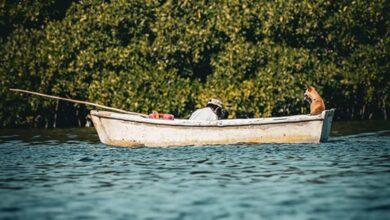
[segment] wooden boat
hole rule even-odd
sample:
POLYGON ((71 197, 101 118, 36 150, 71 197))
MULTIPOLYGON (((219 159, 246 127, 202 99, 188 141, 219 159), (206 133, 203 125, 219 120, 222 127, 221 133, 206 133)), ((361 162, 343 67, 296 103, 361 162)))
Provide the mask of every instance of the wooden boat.
POLYGON ((151 119, 145 114, 137 113, 89 102, 45 94, 19 89, 10 89, 11 91, 25 93, 60 100, 102 108, 111 111, 100 111, 94 110, 90 112, 91 118, 96 129, 101 142, 109 145, 120 146, 139 146, 156 147, 175 146, 198 145, 225 144, 252 143, 317 143, 327 141, 330 131, 334 113, 334 109, 323 111, 322 114, 314 116, 308 115, 300 115, 284 117, 259 118, 251 119, 234 119, 211 121, 198 121, 178 119, 172 120, 151 119), (115 111, 120 113, 110 112, 115 111))
POLYGON ((90 113, 93 123, 96 129, 101 142, 108 145, 131 147, 135 146, 158 147, 177 146, 200 145, 255 143, 318 143, 327 141, 330 131, 334 113, 334 109, 323 111, 320 115, 313 116, 309 115, 301 115, 282 117, 261 118, 249 119, 232 119, 212 121, 196 121, 180 119, 171 120, 151 119, 137 115, 117 113, 113 112, 92 110, 90 113))

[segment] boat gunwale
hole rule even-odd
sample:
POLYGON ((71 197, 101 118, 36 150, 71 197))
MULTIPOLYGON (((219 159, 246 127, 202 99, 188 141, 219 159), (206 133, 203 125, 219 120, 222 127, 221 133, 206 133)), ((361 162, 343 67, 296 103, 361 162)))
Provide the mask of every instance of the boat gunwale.
MULTIPOLYGON (((268 118, 261 118, 264 119, 268 119, 272 120, 263 122, 261 121, 238 124, 194 124, 170 123, 165 123, 171 121, 165 120, 151 121, 147 118, 144 119, 128 118, 117 117, 110 112, 111 115, 103 115, 106 113, 100 114, 99 115, 100 111, 93 110, 89 113, 92 115, 101 118, 113 119, 114 120, 128 121, 141 124, 146 124, 160 126, 188 127, 208 127, 212 128, 221 127, 233 127, 252 126, 261 125, 282 124, 297 123, 317 121, 324 121, 324 117, 325 110, 321 115, 317 116, 309 116, 314 118, 287 120, 289 119, 281 120, 276 119, 280 117, 268 118)), ((294 117, 292 116, 283 116, 286 117, 294 117)), ((217 122, 223 121, 222 119, 217 122)), ((326 111, 332 111, 331 109, 326 111)), ((118 112, 113 114, 119 114, 118 112)), ((309 115, 301 115, 303 116, 307 116, 309 115)), ((234 120, 233 118, 228 120, 234 120)), ((129 115, 133 118, 134 116, 129 115)), ((134 117, 139 117, 138 115, 134 117)), ((152 119, 155 120, 157 119, 152 119)), ((247 119, 250 120, 252 119, 247 119)))

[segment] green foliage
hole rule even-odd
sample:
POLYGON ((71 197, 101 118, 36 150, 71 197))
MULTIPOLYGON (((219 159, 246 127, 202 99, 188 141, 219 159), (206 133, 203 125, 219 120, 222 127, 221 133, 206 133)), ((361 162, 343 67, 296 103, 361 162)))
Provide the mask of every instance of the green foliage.
MULTIPOLYGON (((32 97, 25 97, 9 93, 8 88, 14 87, 90 101, 133 111, 148 113, 154 110, 173 113, 180 117, 187 117, 197 107, 202 107, 210 97, 218 97, 229 106, 230 117, 254 117, 308 113, 308 105, 302 102, 302 95, 307 84, 314 85, 324 97, 327 107, 336 107, 340 118, 386 118, 389 110, 389 66, 388 62, 389 36, 388 2, 382 0, 368 1, 333 1, 329 0, 309 1, 288 0, 264 1, 235 0, 231 1, 147 1, 135 0, 101 1, 89 0, 77 2, 53 1, 19 1, 12 3, 7 1, 0 4, 0 24, 6 32, 2 33, 0 51, 3 60, 0 69, 0 118, 3 126, 51 126, 55 121, 55 114, 62 114, 55 101, 32 97)), ((62 115, 74 115, 74 124, 85 119, 86 107, 67 104, 59 107, 68 109, 62 115)))

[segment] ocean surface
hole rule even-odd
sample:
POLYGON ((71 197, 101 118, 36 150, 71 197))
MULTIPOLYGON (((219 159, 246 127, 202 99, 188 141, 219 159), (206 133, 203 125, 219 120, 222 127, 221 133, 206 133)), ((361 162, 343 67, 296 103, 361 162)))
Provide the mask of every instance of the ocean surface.
POLYGON ((0 219, 179 219, 345 219, 390 219, 390 130, 389 123, 377 123, 359 122, 343 123, 335 123, 329 142, 320 144, 277 144, 188 147, 166 148, 127 148, 111 147, 100 143, 94 129, 16 129, 0 130, 0 219))

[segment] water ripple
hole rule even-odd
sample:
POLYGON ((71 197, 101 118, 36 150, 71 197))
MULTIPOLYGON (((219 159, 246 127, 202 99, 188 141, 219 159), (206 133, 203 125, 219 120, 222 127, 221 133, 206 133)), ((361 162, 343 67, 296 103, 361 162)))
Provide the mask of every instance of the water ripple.
POLYGON ((81 218, 120 219, 276 219, 282 218, 309 219, 344 219, 355 218, 388 219, 390 207, 390 136, 385 132, 336 137, 323 144, 280 144, 250 145, 161 148, 139 148, 135 149, 111 147, 99 143, 95 134, 90 134, 91 130, 87 130, 87 135, 78 130, 60 138, 54 133, 33 134, 22 138, 18 135, 5 134, 0 136, 0 218, 17 218, 27 216, 31 219, 39 219, 43 216, 49 219, 77 219, 81 218))

